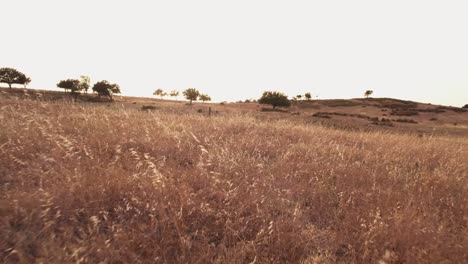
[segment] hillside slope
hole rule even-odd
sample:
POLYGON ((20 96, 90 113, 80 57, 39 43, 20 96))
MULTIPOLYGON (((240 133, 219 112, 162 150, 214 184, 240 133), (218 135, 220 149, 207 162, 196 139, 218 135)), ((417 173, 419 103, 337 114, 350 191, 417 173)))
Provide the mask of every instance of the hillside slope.
MULTIPOLYGON (((232 113, 248 113, 253 114, 260 119, 285 119, 302 123, 314 123, 339 129, 354 130, 372 130, 409 133, 416 133, 420 135, 447 135, 468 136, 468 109, 420 103, 389 98, 343 99, 300 101, 293 103, 293 107, 272 112, 269 106, 261 105, 254 103, 195 103, 190 107, 185 101, 163 100, 152 98, 120 96, 115 96, 114 105, 130 109, 143 109, 153 111, 198 112, 204 114, 208 113, 208 108, 212 109, 212 115, 232 113)), ((76 101, 82 103, 99 103, 110 104, 106 99, 99 99, 96 95, 90 94, 79 95, 76 99, 72 95, 61 92, 26 89, 0 89, 0 98, 28 99, 46 101, 76 101)))
POLYGON ((235 109, 243 105, 211 105, 221 112, 208 117, 203 104, 191 106, 146 99, 124 98, 114 103, 73 103, 69 100, 52 100, 24 99, 9 95, 0 98, 0 263, 69 263, 74 262, 97 263, 254 263, 465 263, 468 258, 467 246, 468 178, 468 139, 452 135, 423 137, 413 134, 337 129, 309 120, 323 118, 311 116, 309 105, 299 105, 304 112, 300 114, 260 112, 255 105, 249 105, 253 110, 243 112, 235 109), (142 111, 142 105, 157 107, 142 111))

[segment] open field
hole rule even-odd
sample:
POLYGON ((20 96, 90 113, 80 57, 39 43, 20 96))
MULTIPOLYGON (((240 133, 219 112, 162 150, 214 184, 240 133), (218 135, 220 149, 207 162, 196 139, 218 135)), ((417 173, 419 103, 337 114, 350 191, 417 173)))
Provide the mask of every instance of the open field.
POLYGON ((300 102, 287 112, 262 112, 257 104, 198 104, 194 105, 139 98, 119 98, 113 103, 72 102, 58 93, 2 90, 0 97, 0 260, 6 263, 67 263, 72 262, 99 263, 309 263, 468 263, 468 117, 467 112, 391 99, 300 102), (393 126, 382 125, 367 117, 395 119, 403 118, 414 119, 417 123, 389 121, 393 126), (205 112, 211 106, 214 114, 209 118, 205 112), (154 109, 142 110, 142 106, 154 106, 154 109), (314 116, 318 111, 329 118, 314 116))

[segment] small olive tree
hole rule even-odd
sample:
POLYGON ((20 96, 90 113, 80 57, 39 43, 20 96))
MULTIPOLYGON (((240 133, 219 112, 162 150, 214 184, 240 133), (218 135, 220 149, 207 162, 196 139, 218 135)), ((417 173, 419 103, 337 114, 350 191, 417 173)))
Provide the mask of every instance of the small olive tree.
POLYGON ((161 89, 157 89, 153 94, 153 95, 157 96, 161 96, 160 97, 162 100, 163 96, 168 95, 164 92, 165 91, 161 89))
POLYGON ((191 102, 189 103, 192 104, 192 101, 196 101, 200 95, 200 93, 197 89, 193 88, 187 88, 183 93, 184 97, 191 102))
POLYGON ((172 90, 169 95, 172 97, 175 97, 176 99, 176 101, 179 95, 179 91, 175 90, 172 90))
POLYGON ((82 90, 86 93, 88 93, 89 87, 90 89, 91 82, 91 78, 89 76, 85 76, 83 75, 81 76, 80 77, 80 82, 81 90, 82 90))
POLYGON ((304 97, 305 97, 307 101, 310 101, 312 97, 311 93, 307 92, 309 93, 305 93, 304 97))
POLYGON ((280 92, 272 91, 265 91, 262 96, 258 101, 258 103, 263 104, 267 104, 272 105, 273 109, 277 107, 290 107, 291 103, 289 99, 288 99, 286 95, 280 92))
POLYGON ((367 98, 374 93, 373 92, 372 90, 366 90, 364 94, 365 97, 367 98))
POLYGON ((200 96, 199 94, 199 100, 204 102, 209 101, 211 101, 211 97, 205 94, 201 94, 200 96))

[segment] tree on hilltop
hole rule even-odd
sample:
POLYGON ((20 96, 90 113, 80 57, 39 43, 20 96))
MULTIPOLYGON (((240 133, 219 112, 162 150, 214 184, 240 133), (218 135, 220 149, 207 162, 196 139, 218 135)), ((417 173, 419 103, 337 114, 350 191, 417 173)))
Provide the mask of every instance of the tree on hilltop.
POLYGON ((32 80, 23 73, 13 68, 0 68, 0 83, 6 83, 8 84, 10 89, 12 88, 12 84, 21 84, 25 86, 26 89, 26 87, 31 81, 32 80))
POLYGON ((199 94, 199 100, 204 101, 202 102, 211 101, 211 97, 205 94, 201 94, 200 96, 199 94))
POLYGON ((262 96, 258 101, 258 103, 263 104, 267 104, 272 105, 273 109, 274 109, 279 106, 280 107, 290 107, 291 103, 289 99, 288 99, 286 95, 280 92, 270 91, 265 91, 262 96))
POLYGON ((305 93, 304 96, 305 97, 307 101, 311 100, 312 96, 311 93, 307 92, 309 93, 305 93))
POLYGON ((192 101, 196 101, 200 95, 200 93, 197 89, 193 88, 187 88, 183 93, 184 97, 191 102, 189 103, 192 104, 192 101))
POLYGON ((176 101, 179 95, 179 91, 175 90, 172 90, 169 95, 172 97, 175 97, 176 99, 176 101))
POLYGON ((156 96, 160 96, 162 100, 163 96, 168 95, 163 91, 165 90, 159 89, 158 89, 152 94, 156 96))
POLYGON ((57 85, 57 87, 64 89, 66 93, 67 92, 69 91, 73 94, 75 94, 81 90, 82 88, 80 81, 81 80, 73 79, 67 79, 65 80, 61 80, 57 85))
POLYGON ((366 90, 364 94, 365 97, 367 98, 374 93, 373 92, 372 90, 366 90))
POLYGON ((112 84, 105 80, 102 81, 98 82, 93 86, 92 90, 100 96, 98 97, 104 96, 108 96, 112 101, 113 99, 112 94, 120 94, 120 86, 117 84, 112 84))
POLYGON ((91 81, 91 80, 89 76, 85 76, 83 75, 81 76, 80 77, 80 82, 81 90, 85 91, 85 93, 88 93, 89 87, 90 89, 91 81))

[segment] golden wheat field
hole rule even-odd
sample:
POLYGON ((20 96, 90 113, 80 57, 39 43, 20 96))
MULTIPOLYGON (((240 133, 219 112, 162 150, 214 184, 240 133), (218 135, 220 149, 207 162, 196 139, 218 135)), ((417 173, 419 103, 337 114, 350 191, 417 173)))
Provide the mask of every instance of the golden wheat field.
POLYGON ((232 112, 210 117, 196 113, 159 110, 147 112, 117 104, 80 104, 61 101, 21 100, 6 98, 0 104, 0 262, 8 263, 337 263, 468 263, 468 138, 452 136, 427 136, 393 133, 382 131, 354 132, 291 120, 264 120, 250 113, 232 112))

